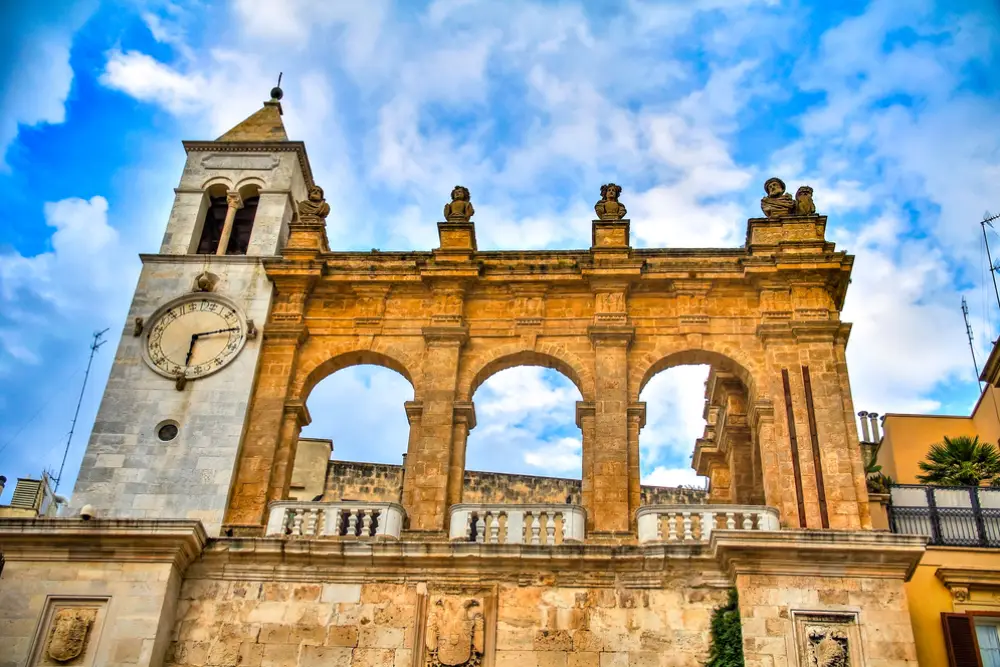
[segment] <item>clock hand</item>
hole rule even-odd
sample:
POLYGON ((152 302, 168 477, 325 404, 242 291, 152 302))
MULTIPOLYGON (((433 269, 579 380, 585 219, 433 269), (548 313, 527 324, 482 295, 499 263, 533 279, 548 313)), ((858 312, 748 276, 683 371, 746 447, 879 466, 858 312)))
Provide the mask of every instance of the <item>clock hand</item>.
POLYGON ((198 334, 192 334, 191 339, 190 345, 185 359, 185 369, 189 366, 193 353, 194 346, 198 338, 198 334))
POLYGON ((204 337, 215 334, 238 331, 238 327, 232 327, 228 328, 220 329, 217 330, 193 334, 193 338, 196 339, 204 337))

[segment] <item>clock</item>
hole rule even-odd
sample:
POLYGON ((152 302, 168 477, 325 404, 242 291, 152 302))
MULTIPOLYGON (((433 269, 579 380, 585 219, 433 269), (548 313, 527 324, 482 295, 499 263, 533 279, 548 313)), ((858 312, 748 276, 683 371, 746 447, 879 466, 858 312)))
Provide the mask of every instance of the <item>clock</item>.
POLYGON ((177 380, 178 390, 189 380, 205 377, 223 368, 234 360, 245 345, 248 335, 248 322, 241 310, 232 302, 217 295, 195 293, 173 301, 163 306, 154 313, 146 327, 142 355, 147 364, 158 374, 177 380))

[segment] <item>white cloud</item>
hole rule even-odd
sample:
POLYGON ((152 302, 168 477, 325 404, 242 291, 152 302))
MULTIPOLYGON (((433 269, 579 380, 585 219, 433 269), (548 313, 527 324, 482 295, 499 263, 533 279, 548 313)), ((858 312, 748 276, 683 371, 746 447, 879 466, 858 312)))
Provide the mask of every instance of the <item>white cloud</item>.
POLYGON ((640 466, 644 471, 665 463, 673 465, 690 463, 696 439, 703 435, 705 422, 702 416, 705 398, 705 388, 709 367, 698 365, 672 368, 662 372, 652 378, 643 389, 639 399, 646 403, 647 422, 640 434, 640 466))
POLYGON ((582 442, 578 439, 565 437, 533 450, 523 452, 524 463, 532 467, 544 471, 546 475, 559 476, 566 475, 579 478, 582 464, 582 442))
POLYGON ((19 127, 64 123, 66 115, 66 103, 73 80, 73 73, 70 63, 70 51, 75 33, 84 23, 94 9, 94 2, 82 2, 55 14, 47 7, 33 8, 30 3, 23 6, 6 8, 12 15, 4 15, 5 23, 18 29, 14 34, 4 36, 4 44, 0 54, 0 76, 3 91, 0 95, 0 172, 9 169, 3 159, 9 146, 18 135, 19 127))
POLYGON ((696 475, 692 468, 670 468, 659 466, 641 478, 641 483, 645 485, 669 487, 691 487, 701 489, 707 489, 708 478, 696 475))

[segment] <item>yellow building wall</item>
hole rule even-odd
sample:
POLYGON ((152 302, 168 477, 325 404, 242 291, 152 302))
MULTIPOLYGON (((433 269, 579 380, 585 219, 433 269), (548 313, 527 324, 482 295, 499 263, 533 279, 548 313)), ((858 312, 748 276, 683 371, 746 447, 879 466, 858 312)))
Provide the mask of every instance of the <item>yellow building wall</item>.
POLYGON ((907 596, 919 663, 923 667, 945 667, 948 661, 941 618, 943 612, 986 611, 1000 611, 1000 601, 978 601, 974 596, 968 603, 955 607, 949 589, 935 576, 939 567, 1000 571, 1000 550, 945 547, 929 547, 911 579, 906 585, 907 596))
POLYGON ((918 484, 917 475, 921 473, 917 463, 923 461, 932 444, 941 442, 944 436, 952 437, 965 435, 970 437, 978 434, 972 417, 888 414, 883 424, 884 434, 877 462, 883 466, 882 472, 891 477, 897 484, 918 484))
POLYGON ((990 384, 981 397, 973 413, 972 418, 976 432, 979 436, 981 441, 997 444, 1000 440, 1000 389, 990 384))

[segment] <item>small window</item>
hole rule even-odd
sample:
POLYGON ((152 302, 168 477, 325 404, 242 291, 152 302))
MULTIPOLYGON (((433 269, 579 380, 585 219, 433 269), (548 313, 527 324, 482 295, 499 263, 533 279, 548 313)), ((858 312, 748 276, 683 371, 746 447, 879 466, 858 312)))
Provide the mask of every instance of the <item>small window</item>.
MULTIPOLYGON (((223 230, 228 209, 227 197, 223 194, 219 196, 210 196, 209 205, 207 209, 200 239, 197 250, 197 254, 216 254, 223 230)), ((243 255, 247 253, 257 208, 259 201, 259 196, 244 197, 243 207, 237 210, 226 251, 226 255, 243 255)))
POLYGON ((975 627, 983 667, 1000 667, 1000 619, 982 619, 976 618, 975 627))

